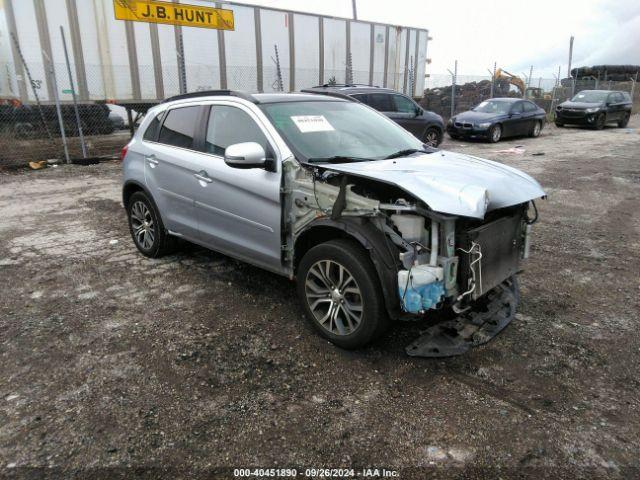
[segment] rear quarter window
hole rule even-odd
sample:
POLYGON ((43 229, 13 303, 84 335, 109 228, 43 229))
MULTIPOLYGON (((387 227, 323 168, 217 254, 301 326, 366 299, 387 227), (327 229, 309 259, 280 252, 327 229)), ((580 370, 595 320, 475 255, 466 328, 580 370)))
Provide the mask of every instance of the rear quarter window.
POLYGON ((163 117, 164 111, 154 117, 147 127, 145 131, 143 136, 143 140, 150 141, 157 141, 159 131, 161 123, 162 115, 163 117))

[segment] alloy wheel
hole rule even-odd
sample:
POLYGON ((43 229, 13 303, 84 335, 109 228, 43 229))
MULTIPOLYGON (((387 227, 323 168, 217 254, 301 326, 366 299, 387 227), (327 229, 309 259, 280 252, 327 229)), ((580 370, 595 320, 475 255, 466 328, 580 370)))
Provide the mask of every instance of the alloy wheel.
POLYGON ((131 208, 131 224, 135 240, 139 246, 148 251, 153 246, 155 238, 155 229, 154 222, 150 209, 141 201, 136 201, 131 208))
POLYGON ((492 137, 492 140, 494 143, 499 141, 501 137, 501 128, 499 125, 495 125, 491 133, 492 137))
POLYGON ((305 294, 308 306, 318 324, 332 334, 342 336, 351 334, 361 325, 363 312, 363 300, 360 288, 352 274, 341 264, 332 260, 319 260, 309 269, 305 280, 305 294))
POLYGON ((439 137, 438 133, 434 130, 428 130, 425 135, 424 138, 424 143, 429 146, 434 147, 438 146, 438 137, 439 137))
POLYGON ((533 132, 533 136, 536 137, 540 134, 540 122, 536 122, 534 126, 533 132))

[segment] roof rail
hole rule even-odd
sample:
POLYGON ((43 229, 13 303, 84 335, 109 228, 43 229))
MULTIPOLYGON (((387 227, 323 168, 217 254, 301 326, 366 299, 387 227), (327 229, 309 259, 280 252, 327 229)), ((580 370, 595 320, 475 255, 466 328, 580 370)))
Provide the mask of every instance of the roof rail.
POLYGON ((311 88, 319 88, 340 87, 362 87, 381 88, 378 86, 366 84, 360 84, 354 83, 350 84, 344 83, 346 84, 331 84, 328 83, 324 84, 315 86, 311 88))
POLYGON ((211 90, 191 92, 170 97, 164 100, 162 103, 170 102, 170 101, 202 97, 207 96, 232 96, 240 98, 249 101, 253 103, 258 103, 257 99, 250 94, 242 91, 236 91, 226 89, 228 90, 211 90))
POLYGON ((302 93, 309 93, 330 96, 347 100, 352 102, 361 103, 357 99, 345 94, 333 91, 319 90, 315 90, 313 88, 309 89, 303 89, 299 91, 302 93))

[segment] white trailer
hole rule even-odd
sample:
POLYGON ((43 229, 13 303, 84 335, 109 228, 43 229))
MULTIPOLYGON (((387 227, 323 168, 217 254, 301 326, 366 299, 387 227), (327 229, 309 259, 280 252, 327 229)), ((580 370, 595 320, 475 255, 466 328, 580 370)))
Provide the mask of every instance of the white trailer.
POLYGON ((231 9, 234 16, 234 31, 120 20, 114 17, 114 0, 0 0, 0 98, 16 98, 27 104, 35 100, 34 88, 42 102, 53 102, 53 84, 48 73, 52 65, 55 69, 61 101, 71 101, 59 26, 63 26, 66 32, 78 96, 81 101, 103 101, 126 104, 155 102, 173 95, 197 90, 226 89, 267 92, 280 90, 293 91, 329 82, 370 84, 392 88, 414 96, 421 95, 423 90, 428 38, 427 30, 227 2, 214 2, 203 0, 183 0, 181 4, 231 9), (27 69, 33 81, 30 86, 27 69))

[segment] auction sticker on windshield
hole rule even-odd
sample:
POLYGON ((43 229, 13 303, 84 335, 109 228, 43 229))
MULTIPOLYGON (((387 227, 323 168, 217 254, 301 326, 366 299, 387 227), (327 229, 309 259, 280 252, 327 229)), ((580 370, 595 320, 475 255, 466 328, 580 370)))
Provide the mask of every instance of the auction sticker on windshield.
POLYGON ((335 130, 331 124, 327 120, 323 115, 304 115, 302 116, 291 116, 292 121, 296 124, 297 128, 303 133, 316 132, 329 131, 333 131, 335 130))

